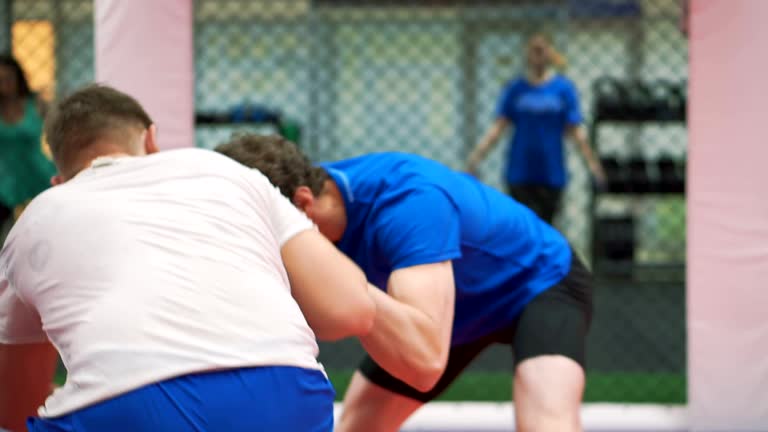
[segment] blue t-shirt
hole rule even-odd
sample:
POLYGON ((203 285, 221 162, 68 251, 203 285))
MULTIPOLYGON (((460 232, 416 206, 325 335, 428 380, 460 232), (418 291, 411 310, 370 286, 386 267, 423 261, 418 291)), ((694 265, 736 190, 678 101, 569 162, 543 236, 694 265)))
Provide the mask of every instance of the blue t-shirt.
POLYGON ((563 137, 567 127, 580 124, 583 119, 580 110, 577 90, 570 80, 560 75, 556 75, 550 81, 537 85, 532 85, 524 78, 515 79, 507 84, 498 103, 496 115, 513 122, 514 130, 508 150, 505 177, 508 184, 523 184, 542 185, 563 189, 567 180, 564 154, 563 137))
POLYGON ((418 265, 453 260, 456 294, 455 320, 451 345, 465 344, 510 324, 536 295, 559 282, 570 271, 571 249, 565 238, 526 207, 507 196, 465 174, 456 172, 437 162, 414 155, 399 153, 377 153, 322 165, 338 186, 344 198, 348 225, 337 246, 364 270, 370 282, 386 292, 389 274, 396 269, 418 265))

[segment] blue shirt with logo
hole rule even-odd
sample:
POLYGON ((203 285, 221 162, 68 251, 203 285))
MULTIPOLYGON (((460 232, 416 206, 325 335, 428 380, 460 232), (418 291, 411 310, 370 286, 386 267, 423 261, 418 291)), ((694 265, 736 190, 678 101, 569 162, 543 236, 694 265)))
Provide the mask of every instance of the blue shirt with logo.
POLYGON ((567 127, 580 124, 583 120, 579 105, 578 93, 573 83, 564 76, 555 75, 551 80, 534 86, 524 78, 515 79, 507 84, 497 105, 496 115, 513 123, 514 130, 508 150, 505 178, 510 185, 542 185, 556 188, 563 188, 567 181, 563 141, 563 137, 567 127))
POLYGON ((536 295, 559 282, 570 271, 571 249, 565 238, 526 207, 509 197, 465 174, 454 171, 439 163, 419 156, 401 153, 376 153, 322 165, 341 190, 346 208, 347 227, 337 246, 364 270, 370 282, 386 292, 389 275, 395 270, 416 265, 452 260, 456 287, 456 301, 452 345, 465 344, 510 324, 536 295))

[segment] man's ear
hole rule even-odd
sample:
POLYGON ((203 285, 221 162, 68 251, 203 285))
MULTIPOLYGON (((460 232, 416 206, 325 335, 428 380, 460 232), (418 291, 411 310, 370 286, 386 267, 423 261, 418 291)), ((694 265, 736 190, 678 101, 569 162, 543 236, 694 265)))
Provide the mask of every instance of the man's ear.
POLYGON ((50 178, 50 185, 54 187, 64 183, 65 182, 64 178, 60 175, 56 175, 50 178))
POLYGON ((310 188, 306 186, 301 186, 296 189, 293 198, 293 204, 301 210, 306 213, 311 210, 314 203, 315 198, 310 188))
POLYGON ((159 149, 157 142, 157 129, 156 125, 152 124, 147 130, 144 140, 144 149, 147 155, 157 153, 159 149))

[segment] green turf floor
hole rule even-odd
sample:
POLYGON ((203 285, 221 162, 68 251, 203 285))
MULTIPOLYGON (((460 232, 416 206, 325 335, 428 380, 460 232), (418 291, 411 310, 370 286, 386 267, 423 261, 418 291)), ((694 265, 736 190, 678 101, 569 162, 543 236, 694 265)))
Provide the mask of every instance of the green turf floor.
MULTIPOLYGON (((684 375, 651 373, 603 373, 593 372, 588 375, 584 401, 589 402, 641 403, 682 404, 686 403, 686 381, 684 375)), ((511 399, 511 375, 506 373, 467 371, 438 399, 445 401, 504 401, 511 399)), ((351 377, 350 371, 340 370, 329 370, 328 374, 336 389, 340 398, 351 377)))
MULTIPOLYGON (((594 372, 588 374, 586 391, 584 401, 589 402, 682 404, 686 403, 686 381, 684 375, 653 373, 604 373, 594 372)), ((508 373, 467 371, 438 399, 445 401, 505 401, 511 399, 511 377, 508 373)), ((328 370, 329 376, 338 392, 337 397, 340 401, 353 373, 349 370, 328 370)), ((63 383, 65 376, 57 373, 56 380, 58 384, 63 383)))

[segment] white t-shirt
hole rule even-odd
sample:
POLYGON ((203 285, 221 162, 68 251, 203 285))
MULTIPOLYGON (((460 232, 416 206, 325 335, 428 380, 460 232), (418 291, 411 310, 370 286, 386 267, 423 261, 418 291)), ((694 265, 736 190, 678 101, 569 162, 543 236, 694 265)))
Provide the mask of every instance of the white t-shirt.
POLYGON ((9 236, 0 257, 0 343, 13 344, 51 340, 60 353, 68 371, 67 383, 50 396, 38 414, 45 417, 56 417, 140 387, 180 375, 215 369, 275 365, 320 369, 316 339, 290 292, 290 284, 280 256, 280 247, 293 236, 314 226, 261 174, 212 151, 187 148, 147 156, 99 160, 65 184, 44 192, 29 205, 9 236))

